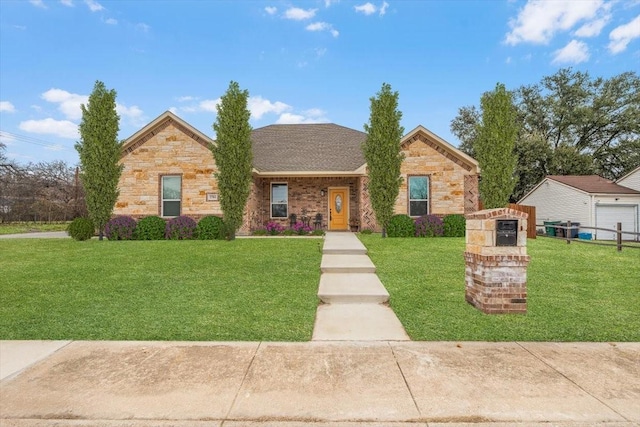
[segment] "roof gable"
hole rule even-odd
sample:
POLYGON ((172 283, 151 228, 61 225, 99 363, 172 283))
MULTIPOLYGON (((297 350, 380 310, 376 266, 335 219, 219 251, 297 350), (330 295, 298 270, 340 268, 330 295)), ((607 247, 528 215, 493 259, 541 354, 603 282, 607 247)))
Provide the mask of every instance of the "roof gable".
POLYGON ((640 194, 640 192, 617 184, 605 178, 595 175, 573 175, 555 176, 551 175, 546 178, 555 181, 577 189, 584 192, 592 194, 640 194))
POLYGON ((403 137, 401 141, 401 145, 403 149, 407 149, 413 142, 420 141, 426 144, 445 157, 470 172, 479 173, 480 169, 477 161, 452 145, 434 133, 420 125, 403 137))
POLYGON ((640 177, 640 166, 639 166, 627 174, 617 180, 616 183, 620 183, 630 179, 635 179, 636 176, 640 177))
POLYGON ((168 126, 172 125, 185 134, 204 147, 209 149, 214 144, 213 140, 186 122, 170 111, 166 111, 140 130, 125 140, 121 152, 121 158, 129 154, 138 148, 168 126))

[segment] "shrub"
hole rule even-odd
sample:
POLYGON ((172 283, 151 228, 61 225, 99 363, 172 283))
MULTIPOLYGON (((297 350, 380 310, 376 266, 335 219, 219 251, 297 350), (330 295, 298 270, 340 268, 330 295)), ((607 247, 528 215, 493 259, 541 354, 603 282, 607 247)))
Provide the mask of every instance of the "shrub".
POLYGON ((466 229, 466 220, 464 216, 459 214, 446 215, 443 220, 444 226, 444 237, 464 237, 466 229))
POLYGON ((252 235, 257 236, 263 236, 267 235, 267 230, 264 228, 260 228, 262 229, 256 229, 252 231, 252 235))
POLYGON ((437 237, 443 235, 443 221, 440 217, 433 215, 424 215, 416 219, 415 224, 415 237, 437 237))
POLYGON ((78 217, 73 220, 69 225, 67 229, 68 234, 74 239, 80 241, 88 240, 93 236, 95 231, 95 227, 93 223, 90 219, 82 217, 78 217))
POLYGON ((373 233, 373 230, 368 228, 366 228, 362 230, 361 229, 360 234, 366 235, 369 235, 373 233))
POLYGON ((194 238, 197 226, 196 221, 190 217, 186 216, 180 216, 173 218, 166 223, 165 232, 165 238, 172 240, 189 240, 194 238))
POLYGON ((302 222, 298 222, 294 224, 292 228, 295 233, 296 234, 301 235, 305 235, 310 233, 313 229, 309 226, 306 225, 302 222))
POLYGON ((321 229, 316 229, 311 232, 312 237, 313 236, 323 236, 325 235, 325 231, 321 229))
POLYGON ((196 230, 196 235, 199 240, 212 240, 216 239, 220 240, 224 239, 224 223, 222 218, 212 215, 201 218, 197 225, 196 230))
POLYGON ((295 230, 290 228, 291 229, 285 229, 282 233, 283 235, 288 236, 296 235, 298 233, 295 230))
POLYGON ((414 222, 408 215, 402 214, 392 216, 389 222, 387 229, 387 233, 388 237, 413 237, 415 232, 414 222))
POLYGON ((281 234, 284 230, 285 229, 281 224, 272 221, 267 224, 266 229, 268 234, 272 235, 276 235, 281 234))
POLYGON ((131 240, 134 238, 134 234, 137 224, 134 218, 127 216, 117 216, 108 221, 105 227, 105 234, 108 240, 131 240))
POLYGON ((135 235, 137 240, 160 240, 164 239, 166 223, 163 219, 157 216, 149 216, 143 218, 139 220, 136 228, 135 235))

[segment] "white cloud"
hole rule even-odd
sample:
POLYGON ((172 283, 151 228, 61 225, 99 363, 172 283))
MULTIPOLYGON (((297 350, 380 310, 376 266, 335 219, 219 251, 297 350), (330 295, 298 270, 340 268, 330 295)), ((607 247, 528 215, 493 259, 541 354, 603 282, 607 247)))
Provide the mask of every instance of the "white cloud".
POLYGON ((43 0, 28 0, 30 1, 28 2, 37 7, 44 8, 46 9, 48 7, 44 4, 43 0))
POLYGON ((277 8, 275 7, 270 7, 268 6, 263 9, 270 15, 274 15, 277 12, 277 8))
POLYGON ((369 2, 366 3, 361 5, 358 5, 354 6, 355 11, 358 12, 364 13, 366 15, 370 15, 375 13, 377 9, 376 6, 369 2))
POLYGON ((15 137, 3 131, 0 131, 0 142, 8 146, 9 145, 10 145, 15 141, 15 137))
POLYGON ((510 64, 512 62, 512 58, 511 57, 507 57, 505 61, 506 64, 510 64))
POLYGON ((13 28, 24 31, 25 29, 26 31, 27 27, 22 25, 13 25, 13 28))
POLYGON ((180 96, 182 97, 178 97, 177 100, 179 102, 184 102, 196 100, 198 98, 196 98, 192 96, 180 96))
POLYGON ((580 37, 594 37, 599 35, 606 24, 610 21, 611 15, 608 14, 603 17, 586 23, 573 33, 574 35, 580 37))
POLYGON ((389 6, 389 5, 385 0, 379 10, 379 15, 381 16, 385 15, 387 10, 389 6))
POLYGON ((311 31, 327 31, 331 33, 333 37, 338 37, 339 33, 337 29, 336 31, 331 24, 324 22, 316 22, 306 26, 306 30, 311 31))
POLYGON ((147 33, 150 31, 151 27, 148 25, 144 23, 139 23, 135 26, 137 30, 142 32, 147 33))
POLYGON ((199 106, 200 110, 205 111, 217 113, 217 105, 220 104, 221 100, 222 99, 218 98, 214 100, 204 100, 199 103, 199 106))
POLYGON ((53 88, 43 93, 41 97, 46 101, 59 104, 58 108, 65 116, 68 120, 79 120, 82 116, 80 105, 88 103, 88 96, 71 93, 61 89, 53 88))
POLYGON ((276 120, 276 124, 297 124, 320 123, 326 123, 330 121, 325 117, 325 112, 319 109, 309 109, 311 110, 304 111, 300 114, 286 113, 281 114, 277 121, 276 120))
POLYGON ((0 101, 0 112, 6 112, 11 113, 15 112, 15 108, 13 104, 11 102, 7 101, 0 101))
POLYGON ((113 18, 109 18, 104 21, 104 22, 109 25, 117 25, 118 23, 119 22, 115 19, 113 18))
POLYGON ((328 8, 333 4, 335 4, 339 2, 341 0, 324 0, 325 7, 328 8))
POLYGON ((327 49, 325 48, 317 48, 315 49, 316 55, 319 58, 325 55, 327 51, 327 49))
POLYGON ((314 17, 318 9, 309 9, 307 10, 299 8, 293 7, 285 10, 285 18, 295 20, 304 20, 309 19, 314 17))
POLYGON ((617 54, 625 50, 631 41, 636 38, 640 38, 640 15, 628 23, 620 26, 611 31, 609 35, 610 42, 608 46, 610 53, 617 54))
POLYGON ((516 19, 511 19, 509 25, 512 30, 506 35, 505 44, 514 45, 525 42, 540 44, 548 44, 558 31, 568 31, 581 21, 595 18, 604 11, 608 10, 610 6, 604 4, 602 0, 584 0, 580 1, 564 0, 547 1, 543 0, 529 0, 525 6, 521 9, 516 19))
POLYGON ((64 5, 70 7, 74 7, 73 0, 60 0, 60 3, 64 5))
POLYGON ((167 110, 174 114, 178 115, 178 108, 176 107, 172 107, 167 110))
POLYGON ((143 111, 137 106, 125 107, 127 106, 117 103, 116 104, 116 111, 120 116, 122 118, 127 118, 133 125, 138 126, 143 126, 146 121, 143 111))
POLYGON ((65 147, 61 144, 52 144, 44 147, 46 150, 53 151, 61 151, 65 149, 65 147))
POLYGON ((41 134, 49 134, 68 139, 79 139, 78 125, 68 120, 57 120, 50 118, 40 120, 30 120, 24 121, 19 124, 19 128, 27 132, 41 134))
POLYGON ((257 119, 261 119, 263 115, 271 113, 279 114, 292 108, 288 105, 279 101, 277 101, 274 103, 270 101, 259 96, 254 97, 249 97, 248 102, 248 109, 250 110, 252 118, 257 119))
POLYGON ((552 62, 553 64, 570 63, 577 64, 588 60, 590 56, 588 46, 584 42, 573 40, 564 47, 554 52, 554 58, 552 62))
POLYGON ((84 0, 85 4, 87 5, 91 12, 95 12, 99 11, 104 10, 104 7, 99 3, 95 0, 84 0))

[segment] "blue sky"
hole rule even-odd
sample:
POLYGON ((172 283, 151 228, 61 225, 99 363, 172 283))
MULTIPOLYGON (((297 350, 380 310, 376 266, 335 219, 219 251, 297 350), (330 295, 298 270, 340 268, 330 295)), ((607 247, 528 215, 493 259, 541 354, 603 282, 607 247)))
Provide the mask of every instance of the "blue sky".
POLYGON ((205 134, 212 136, 216 102, 233 79, 250 92, 251 125, 255 128, 275 123, 331 122, 360 130, 369 117, 369 101, 386 81, 398 92, 405 133, 421 124, 455 145, 459 144, 448 128, 460 106, 477 104, 481 94, 501 82, 512 90, 523 84, 532 84, 566 66, 607 78, 623 72, 640 70, 640 1, 571 0, 415 1, 402 0, 222 1, 0 0, 0 140, 7 145, 7 157, 19 163, 60 160, 75 164, 78 160, 74 147, 81 115, 80 104, 85 102, 97 79, 116 90, 122 140, 128 137, 166 110, 171 110, 205 134))

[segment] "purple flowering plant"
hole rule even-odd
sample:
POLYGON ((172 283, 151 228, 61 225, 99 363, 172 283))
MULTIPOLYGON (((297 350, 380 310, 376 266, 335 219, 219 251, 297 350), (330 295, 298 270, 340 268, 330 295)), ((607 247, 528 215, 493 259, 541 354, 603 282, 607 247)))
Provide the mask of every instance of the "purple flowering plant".
POLYGON ((131 216, 117 216, 108 221, 105 227, 105 234, 108 240, 133 240, 137 223, 131 216))
POLYGON ((436 237, 443 236, 444 230, 444 226, 443 221, 440 217, 433 215, 423 215, 415 220, 415 237, 436 237))
POLYGON ((197 225, 195 220, 187 216, 178 216, 168 221, 165 228, 165 238, 172 240, 188 240, 194 238, 197 225))
POLYGON ((302 235, 306 235, 310 233, 313 229, 310 226, 306 225, 302 222, 297 222, 291 227, 295 234, 302 235))
POLYGON ((282 233, 285 229, 286 228, 279 223, 272 221, 268 223, 267 222, 266 229, 268 234, 273 235, 278 235, 282 233))

